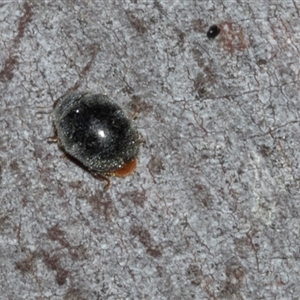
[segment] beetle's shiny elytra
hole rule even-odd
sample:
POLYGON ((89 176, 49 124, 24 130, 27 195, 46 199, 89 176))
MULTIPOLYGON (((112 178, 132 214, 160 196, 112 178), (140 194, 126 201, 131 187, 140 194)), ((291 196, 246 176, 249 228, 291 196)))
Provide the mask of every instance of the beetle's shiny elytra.
POLYGON ((120 106, 113 102, 108 96, 101 94, 82 93, 81 92, 67 94, 57 100, 54 107, 53 118, 58 143, 65 152, 85 167, 94 175, 107 181, 106 189, 111 181, 105 176, 125 176, 132 172, 136 166, 136 158, 138 154, 140 142, 139 135, 135 126, 131 119, 127 118, 120 106))

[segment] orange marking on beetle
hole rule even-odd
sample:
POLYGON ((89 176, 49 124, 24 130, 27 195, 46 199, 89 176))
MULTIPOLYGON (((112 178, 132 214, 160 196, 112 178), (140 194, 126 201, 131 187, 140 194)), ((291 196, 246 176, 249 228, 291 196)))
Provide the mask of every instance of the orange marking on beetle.
POLYGON ((136 168, 137 164, 137 159, 135 158, 128 162, 119 169, 113 172, 114 176, 123 177, 128 175, 133 172, 136 168))

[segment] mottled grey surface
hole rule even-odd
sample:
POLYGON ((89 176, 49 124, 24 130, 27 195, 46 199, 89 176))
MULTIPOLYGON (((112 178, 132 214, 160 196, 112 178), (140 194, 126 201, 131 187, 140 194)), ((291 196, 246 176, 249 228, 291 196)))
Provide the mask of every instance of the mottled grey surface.
POLYGON ((300 149, 299 113, 300 47, 300 0, 238 1, 176 1, 170 0, 134 1, 61 0, 11 1, 2 0, 0 4, 0 86, 1 92, 0 137, 1 199, 0 222, 0 299, 283 299, 300 299, 299 231, 300 219, 299 171, 300 149), (106 93, 131 113, 137 105, 141 108, 136 123, 146 142, 141 150, 137 172, 124 179, 113 178, 111 190, 102 192, 103 184, 64 157, 56 144, 47 144, 47 137, 52 135, 51 105, 59 97, 70 89, 106 93), (207 40, 206 32, 211 24, 218 24, 222 33, 214 40, 207 40))

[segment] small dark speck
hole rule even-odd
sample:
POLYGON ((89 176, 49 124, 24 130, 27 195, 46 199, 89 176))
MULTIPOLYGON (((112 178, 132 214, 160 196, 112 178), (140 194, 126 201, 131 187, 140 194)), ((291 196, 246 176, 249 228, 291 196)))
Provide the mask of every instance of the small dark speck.
POLYGON ((209 29, 207 33, 207 36, 209 39, 213 39, 218 36, 221 30, 220 29, 217 25, 212 25, 209 29))
POLYGON ((256 63, 258 66, 264 65, 268 63, 267 62, 265 59, 258 59, 256 63))

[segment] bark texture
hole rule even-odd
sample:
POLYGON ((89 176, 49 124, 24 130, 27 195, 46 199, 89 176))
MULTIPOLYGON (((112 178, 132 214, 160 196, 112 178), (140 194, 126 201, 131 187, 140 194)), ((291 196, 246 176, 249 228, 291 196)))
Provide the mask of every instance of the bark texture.
POLYGON ((1 93, 0 120, 0 266, 0 299, 87 299, 299 299, 300 199, 300 132, 299 128, 300 50, 300 4, 299 0, 239 1, 222 0, 210 1, 195 1, 154 0, 149 1, 47 0, 7 1, 0 2, 0 89, 1 93), (136 123, 145 143, 140 152, 137 171, 124 179, 114 178, 110 189, 104 193, 102 183, 69 160, 64 159, 57 145, 47 143, 47 138, 53 134, 51 113, 53 102, 68 91, 88 91, 106 94, 132 114, 139 107, 136 123), (215 39, 208 39, 206 33, 214 23, 220 28, 220 34, 215 39))

